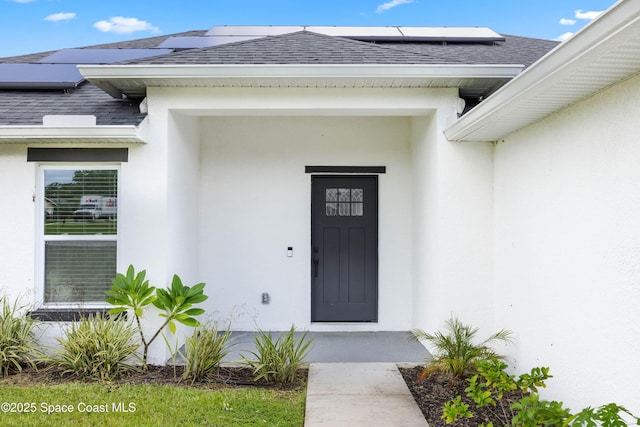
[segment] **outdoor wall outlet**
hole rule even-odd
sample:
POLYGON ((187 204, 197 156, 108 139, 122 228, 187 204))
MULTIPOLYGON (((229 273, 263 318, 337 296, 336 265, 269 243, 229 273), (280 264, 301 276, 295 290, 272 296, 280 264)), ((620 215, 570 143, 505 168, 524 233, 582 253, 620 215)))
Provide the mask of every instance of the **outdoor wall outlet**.
POLYGON ((270 298, 269 294, 265 292, 266 293, 262 293, 262 304, 269 304, 270 300, 270 298))

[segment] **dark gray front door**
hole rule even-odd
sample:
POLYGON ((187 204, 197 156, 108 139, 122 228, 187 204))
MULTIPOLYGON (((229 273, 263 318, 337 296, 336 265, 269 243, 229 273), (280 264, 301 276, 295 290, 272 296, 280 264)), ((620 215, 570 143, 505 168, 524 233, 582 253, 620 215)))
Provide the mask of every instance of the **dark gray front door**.
POLYGON ((378 286, 378 227, 377 176, 312 176, 312 249, 311 253, 312 301, 312 322, 377 322, 378 286))

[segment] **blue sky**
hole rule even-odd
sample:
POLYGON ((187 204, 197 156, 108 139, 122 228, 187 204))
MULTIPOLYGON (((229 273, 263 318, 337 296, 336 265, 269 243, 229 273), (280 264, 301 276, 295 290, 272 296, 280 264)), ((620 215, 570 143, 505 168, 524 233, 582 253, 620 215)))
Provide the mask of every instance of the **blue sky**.
POLYGON ((0 57, 112 42, 199 29, 208 29, 214 25, 327 25, 352 26, 487 26, 500 33, 550 39, 559 39, 582 28, 597 14, 615 4, 614 0, 194 0, 0 0, 0 57))

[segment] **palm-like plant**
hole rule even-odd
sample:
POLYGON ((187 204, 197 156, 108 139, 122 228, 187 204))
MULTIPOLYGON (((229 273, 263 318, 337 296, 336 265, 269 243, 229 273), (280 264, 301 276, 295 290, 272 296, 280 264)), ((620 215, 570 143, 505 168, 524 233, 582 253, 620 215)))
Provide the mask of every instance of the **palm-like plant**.
POLYGON ((421 375, 421 379, 434 372, 442 372, 448 374, 454 379, 460 379, 472 371, 476 360, 492 357, 499 359, 504 359, 489 345, 496 342, 511 343, 512 331, 503 329, 478 343, 474 343, 474 339, 479 329, 462 323, 458 318, 454 316, 446 321, 446 332, 437 331, 431 334, 419 329, 411 330, 415 339, 428 341, 433 347, 434 351, 433 358, 427 361, 427 365, 421 375))
POLYGON ((130 264, 126 275, 118 273, 113 281, 112 289, 106 293, 109 297, 106 301, 115 307, 109 310, 107 314, 117 314, 129 310, 133 311, 137 324, 140 337, 143 347, 143 363, 146 368, 149 347, 167 326, 172 333, 176 333, 176 321, 188 326, 195 327, 200 326, 199 322, 193 317, 204 313, 205 309, 197 308, 192 308, 193 305, 204 301, 209 297, 202 292, 206 284, 200 283, 190 287, 183 284, 179 276, 174 275, 171 286, 166 289, 159 289, 149 285, 149 280, 145 280, 146 270, 143 270, 136 274, 134 267, 130 264), (166 319, 162 325, 149 340, 146 339, 141 325, 141 319, 143 312, 143 308, 151 304, 163 311, 158 315, 166 319))
POLYGON ((142 270, 136 274, 134 267, 130 264, 125 275, 118 273, 112 281, 112 289, 106 292, 109 297, 106 302, 116 307, 109 310, 108 314, 112 315, 121 313, 128 310, 132 310, 137 324, 137 328, 144 350, 143 360, 146 365, 148 348, 151 343, 146 341, 141 324, 141 319, 144 307, 154 302, 156 288, 149 285, 149 281, 145 280, 146 270, 142 270))

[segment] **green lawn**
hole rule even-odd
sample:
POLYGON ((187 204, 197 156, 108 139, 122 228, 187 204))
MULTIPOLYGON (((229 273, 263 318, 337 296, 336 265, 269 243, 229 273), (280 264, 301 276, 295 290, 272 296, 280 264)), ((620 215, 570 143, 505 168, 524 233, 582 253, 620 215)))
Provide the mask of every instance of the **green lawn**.
POLYGON ((228 388, 217 390, 166 385, 119 385, 89 384, 76 382, 54 385, 22 386, 5 385, 0 380, 0 426, 119 426, 262 426, 303 426, 305 398, 305 391, 303 387, 293 390, 275 390, 256 387, 228 388), (22 412, 9 412, 13 410, 22 412))
POLYGON ((116 234, 117 230, 117 221, 113 220, 113 221, 99 219, 95 221, 75 221, 69 220, 65 221, 47 222, 45 225, 45 235, 61 235, 65 234, 72 235, 92 235, 101 234, 108 235, 116 234))

